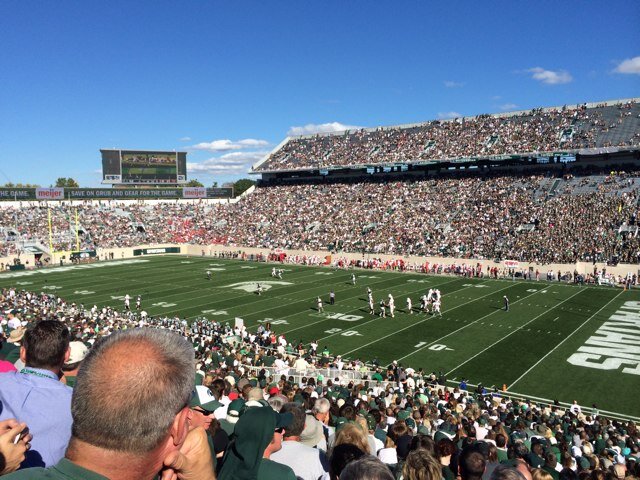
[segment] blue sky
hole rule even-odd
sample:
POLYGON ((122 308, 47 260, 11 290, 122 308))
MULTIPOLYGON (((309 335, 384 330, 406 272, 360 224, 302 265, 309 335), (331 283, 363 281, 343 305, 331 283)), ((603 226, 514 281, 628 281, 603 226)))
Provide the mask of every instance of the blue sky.
POLYGON ((6 0, 0 3, 0 184, 9 181, 50 185, 58 176, 74 176, 82 186, 100 186, 100 148, 188 150, 189 178, 197 178, 208 185, 245 177, 248 166, 283 140, 287 135, 356 126, 393 125, 447 117, 640 96, 640 1, 497 1, 489 2, 365 1, 110 1, 56 2, 6 0))

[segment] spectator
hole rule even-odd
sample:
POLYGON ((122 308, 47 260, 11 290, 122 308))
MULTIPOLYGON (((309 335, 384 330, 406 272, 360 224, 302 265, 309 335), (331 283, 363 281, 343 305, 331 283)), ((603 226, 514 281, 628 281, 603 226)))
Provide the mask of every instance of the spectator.
POLYGON ((359 459, 351 462, 345 467, 340 476, 340 480, 394 480, 394 478, 387 466, 379 460, 374 457, 369 455, 365 455, 359 459))
POLYGON ((486 468, 486 459, 478 450, 472 447, 468 447, 462 451, 459 465, 460 473, 462 480, 481 480, 486 468))
POLYGON ((62 322, 51 320, 45 320, 37 323, 26 330, 20 352, 20 358, 26 366, 19 372, 11 372, 0 375, 0 420, 15 418, 28 425, 30 433, 34 436, 21 468, 36 467, 46 467, 56 464, 63 456, 71 434, 71 389, 59 382, 62 366, 69 357, 69 330, 62 322), (43 412, 56 412, 45 416, 43 412))
POLYGON ((408 455, 402 469, 402 480, 442 480, 442 475, 441 466, 435 457, 434 457, 427 451, 422 449, 418 449, 410 452, 408 455))
POLYGON ((27 427, 26 423, 20 423, 13 419, 0 421, 0 476, 14 471, 18 469, 25 458, 26 451, 30 448, 30 442, 33 436, 24 432, 27 427), (19 439, 16 443, 15 438, 19 436, 19 439))
POLYGON ((360 458, 367 454, 354 445, 346 443, 337 446, 332 450, 328 475, 329 480, 337 480, 346 466, 351 462, 360 458))
POLYGON ((64 458, 56 465, 47 469, 30 469, 13 474, 7 479, 56 478, 111 478, 151 480, 162 468, 169 477, 184 479, 214 479, 213 465, 204 431, 201 427, 187 431, 191 414, 188 404, 193 387, 193 347, 176 333, 149 329, 137 329, 110 335, 96 344, 87 356, 79 373, 71 408, 73 416, 73 434, 64 458))
POLYGON ((343 444, 351 444, 368 454, 372 454, 370 445, 368 439, 361 426, 355 423, 346 423, 342 428, 337 431, 334 447, 343 444))
POLYGON ((272 480, 278 478, 288 479, 295 478, 292 470, 288 467, 272 461, 268 458, 277 448, 279 434, 275 433, 277 429, 281 429, 292 421, 291 415, 281 415, 275 412, 269 407, 253 407, 248 409, 240 416, 235 429, 235 438, 224 459, 223 465, 218 478, 222 480, 232 480, 257 479, 272 480))
POLYGON ((88 351, 88 347, 83 343, 79 341, 72 341, 69 345, 70 354, 69 357, 63 366, 62 371, 64 375, 62 378, 66 385, 72 388, 75 386, 77 374, 81 364, 88 351))
POLYGON ((287 403, 282 408, 281 413, 291 412, 293 419, 291 424, 285 428, 284 435, 284 439, 281 450, 271 454, 271 460, 291 467, 297 476, 305 480, 317 480, 325 471, 320 459, 320 452, 316 449, 306 446, 300 442, 300 436, 304 428, 306 415, 304 409, 296 403, 287 403))

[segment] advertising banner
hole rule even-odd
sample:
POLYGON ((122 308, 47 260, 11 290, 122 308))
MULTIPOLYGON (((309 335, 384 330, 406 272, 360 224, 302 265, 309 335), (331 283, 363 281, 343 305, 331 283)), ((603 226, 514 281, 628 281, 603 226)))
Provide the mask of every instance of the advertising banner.
POLYGON ((51 188, 36 188, 36 200, 64 200, 64 188, 53 187, 51 188))
POLYGON ((183 198, 207 198, 207 189, 204 187, 183 187, 183 198))

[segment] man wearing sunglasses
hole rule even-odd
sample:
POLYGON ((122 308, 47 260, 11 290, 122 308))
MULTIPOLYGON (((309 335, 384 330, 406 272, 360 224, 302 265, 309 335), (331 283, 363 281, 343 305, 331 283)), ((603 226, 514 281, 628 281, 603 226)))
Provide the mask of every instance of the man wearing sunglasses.
POLYGON ((214 411, 218 408, 222 406, 222 403, 218 402, 207 386, 197 385, 193 391, 189 405, 193 413, 193 415, 190 421, 191 428, 202 427, 207 431, 215 418, 214 411))

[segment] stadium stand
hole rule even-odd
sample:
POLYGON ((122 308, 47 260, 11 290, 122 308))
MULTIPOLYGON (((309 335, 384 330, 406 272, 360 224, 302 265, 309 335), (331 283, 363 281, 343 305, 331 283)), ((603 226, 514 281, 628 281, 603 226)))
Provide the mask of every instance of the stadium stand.
MULTIPOLYGON (((198 451, 199 466, 216 466, 191 477, 183 473, 196 464, 193 433, 188 434, 179 456, 163 462, 171 469, 161 478, 211 478, 308 479, 367 478, 364 471, 382 478, 481 478, 485 480, 632 479, 640 478, 640 433, 632 420, 602 416, 597 407, 531 401, 479 386, 471 390, 464 380, 455 388, 447 387, 442 372, 417 370, 394 361, 388 365, 367 364, 361 359, 344 360, 310 345, 291 343, 265 322, 254 332, 200 318, 190 324, 177 316, 151 317, 144 312, 75 304, 54 295, 9 288, 0 290, 0 371, 24 385, 59 381, 73 386, 85 356, 115 333, 154 329, 185 337, 195 352, 194 389, 190 399, 175 399, 192 421, 207 428, 208 448, 198 451), (42 365, 32 368, 20 354, 26 330, 42 320, 59 320, 67 326, 73 341, 61 373, 42 365)), ((361 176, 264 183, 240 201, 223 204, 201 201, 86 201, 71 203, 6 202, 0 205, 0 258, 32 248, 61 251, 106 249, 155 244, 219 245, 237 247, 237 251, 220 256, 242 256, 241 248, 258 247, 272 260, 283 260, 277 252, 296 249, 309 254, 287 256, 286 262, 318 265, 329 250, 335 265, 390 269, 419 268, 429 272, 481 277, 475 259, 532 261, 540 264, 611 261, 637 264, 640 254, 638 223, 640 169, 637 155, 612 172, 608 161, 595 165, 486 169, 465 172, 440 169, 430 175, 361 176), (406 265, 402 258, 408 255, 437 257, 442 262, 406 265), (360 260, 341 256, 353 252, 374 254, 360 260), (450 258, 469 260, 461 264, 447 263, 450 258), (375 257, 389 253, 395 261, 375 257)), ((610 148, 635 149, 640 142, 640 107, 635 100, 460 119, 290 139, 254 170, 261 172, 341 166, 440 161, 459 158, 602 150, 605 161, 610 148)), ((16 437, 24 428, 2 408, 4 398, 16 393, 0 388, 0 474, 9 478, 113 478, 108 468, 92 471, 92 462, 74 463, 74 447, 49 471, 18 469, 25 456, 35 457, 29 435, 16 437)), ((140 370, 159 380, 152 385, 134 382, 140 391, 129 399, 165 397, 143 391, 161 392, 167 376, 151 354, 140 370)), ((138 369, 109 364, 100 381, 129 384, 138 369)), ((111 433, 108 421, 104 433, 123 434, 131 445, 145 444, 143 427, 111 433)), ((73 396, 71 408, 77 423, 83 395, 73 396)), ((165 418, 143 403, 147 420, 165 418)), ((193 365, 194 356, 190 352, 175 363, 193 365)), ((156 470, 147 475, 114 476, 118 478, 156 478, 156 470)), ((602 278, 596 270, 587 282, 602 278)), ((177 348, 164 354, 181 356, 177 348)))
MULTIPOLYGON (((618 421, 605 418, 595 409, 577 405, 542 404, 516 399, 480 386, 469 391, 463 381, 457 388, 447 388, 438 373, 412 369, 395 362, 361 377, 353 375, 360 365, 347 363, 323 353, 290 345, 265 324, 254 333, 204 320, 189 324, 178 318, 149 318, 137 313, 70 304, 52 294, 38 294, 9 288, 0 292, 1 321, 0 362, 7 375, 48 377, 40 382, 54 382, 46 368, 26 368, 14 355, 30 322, 37 320, 63 320, 72 336, 74 353, 62 369, 61 381, 72 385, 78 366, 94 344, 116 332, 146 328, 159 329, 186 337, 196 348, 196 386, 190 403, 196 414, 212 417, 208 424, 209 452, 198 453, 210 463, 215 457, 219 478, 319 478, 306 473, 305 466, 282 455, 272 457, 295 471, 277 477, 265 475, 233 476, 222 468, 242 449, 241 457, 253 467, 278 468, 262 459, 281 449, 283 439, 301 450, 326 473, 322 478, 335 478, 349 462, 361 455, 372 455, 371 460, 399 479, 413 451, 420 451, 436 468, 427 479, 454 478, 461 458, 478 451, 494 471, 511 473, 514 478, 534 478, 543 471, 553 478, 605 478, 637 478, 639 473, 640 435, 633 421, 618 421), (243 415, 253 419, 252 409, 272 409, 285 413, 299 408, 299 421, 283 414, 262 442, 242 443, 243 415), (362 452, 347 460, 340 460, 345 443, 362 452), (203 387, 210 400, 200 400, 203 387)), ((28 435, 24 443, 0 442, 0 475, 16 470, 30 447, 28 435)), ((71 453, 49 472, 78 472, 71 453)), ((24 469, 6 478, 47 478, 41 470, 24 469)), ((0 414, 1 432, 19 430, 24 426, 0 414)), ((111 381, 131 372, 116 370, 107 376, 111 381)), ((262 419, 251 427, 260 431, 266 420, 262 419)), ((0 403, 10 392, 0 391, 0 403)), ((92 463, 84 461, 85 476, 92 463)), ((191 461, 186 448, 184 462, 191 461)), ((81 400, 74 395, 73 406, 81 400)))
POLYGON ((589 106, 585 104, 574 107, 549 108, 498 115, 482 115, 444 121, 436 120, 417 125, 388 127, 291 138, 280 148, 263 161, 254 167, 255 171, 262 172, 293 169, 313 169, 338 166, 371 165, 390 163, 405 163, 462 158, 587 149, 621 146, 639 145, 640 105, 633 101, 615 102, 589 106))
MULTIPOLYGON (((55 206, 53 217, 53 246, 55 250, 75 250, 75 215, 78 210, 81 247, 90 249, 166 243, 215 244, 272 249, 324 250, 381 254, 433 256, 497 260, 510 259, 544 264, 583 261, 608 261, 614 257, 623 263, 636 263, 640 249, 638 234, 626 232, 622 226, 637 227, 639 172, 631 171, 605 175, 574 176, 570 174, 548 177, 540 173, 524 174, 445 175, 429 180, 397 181, 378 181, 270 186, 261 188, 235 204, 182 203, 128 204, 108 202, 55 206)), ((27 240, 49 246, 48 211, 46 206, 4 207, 0 206, 0 224, 11 228, 0 244, 0 257, 18 251, 27 240)))

